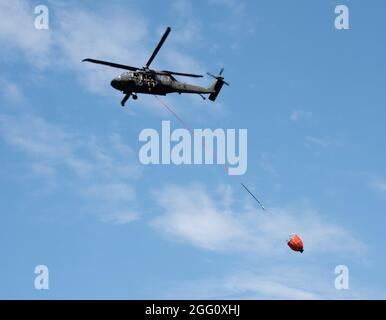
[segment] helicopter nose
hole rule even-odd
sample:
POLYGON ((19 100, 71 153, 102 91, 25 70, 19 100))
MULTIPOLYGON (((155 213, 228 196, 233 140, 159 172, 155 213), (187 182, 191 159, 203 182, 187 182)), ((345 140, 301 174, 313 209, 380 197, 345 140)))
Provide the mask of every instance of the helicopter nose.
POLYGON ((114 78, 111 82, 111 85, 114 89, 118 89, 118 83, 119 81, 115 79, 114 78))

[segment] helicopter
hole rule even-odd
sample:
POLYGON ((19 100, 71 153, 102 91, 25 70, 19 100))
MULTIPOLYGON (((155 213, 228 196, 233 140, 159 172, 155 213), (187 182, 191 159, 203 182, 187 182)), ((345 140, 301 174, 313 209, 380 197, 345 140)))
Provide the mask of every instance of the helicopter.
POLYGON ((149 68, 154 59, 163 45, 171 30, 168 26, 162 37, 144 67, 138 68, 126 65, 106 61, 87 58, 81 62, 89 62, 104 65, 115 68, 129 70, 112 79, 111 84, 113 88, 122 92, 124 96, 121 102, 122 108, 132 95, 133 101, 138 99, 137 94, 142 94, 165 95, 171 93, 182 93, 199 94, 205 101, 206 97, 204 95, 208 94, 211 101, 215 101, 220 91, 224 84, 229 85, 224 79, 222 75, 224 69, 222 68, 217 76, 208 72, 207 74, 216 80, 207 88, 186 83, 177 80, 174 76, 180 76, 198 78, 204 77, 202 75, 170 71, 166 70, 158 71, 149 68))

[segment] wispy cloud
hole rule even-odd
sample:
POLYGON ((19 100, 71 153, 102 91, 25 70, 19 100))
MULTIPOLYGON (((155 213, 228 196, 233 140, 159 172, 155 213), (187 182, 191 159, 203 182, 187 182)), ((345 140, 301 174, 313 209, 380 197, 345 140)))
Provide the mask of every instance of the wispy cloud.
POLYGON ((48 122, 43 118, 32 115, 12 116, 0 115, 0 135, 8 144, 26 154, 29 158, 32 173, 56 183, 70 179, 76 193, 84 196, 96 208, 98 215, 102 216, 104 220, 115 220, 122 222, 132 221, 135 216, 133 214, 135 206, 135 191, 130 183, 141 175, 141 169, 133 159, 133 153, 129 146, 123 143, 121 136, 115 133, 111 135, 106 139, 97 139, 93 136, 79 133, 73 133, 60 126, 48 122))
POLYGON ((288 278, 288 270, 280 270, 283 272, 280 275, 271 270, 267 270, 267 273, 263 275, 250 272, 238 272, 223 277, 202 279, 196 280, 194 282, 178 283, 174 288, 170 288, 167 294, 167 298, 171 298, 177 296, 183 299, 290 299, 294 300, 301 299, 319 299, 322 297, 314 292, 316 285, 312 289, 303 284, 302 285, 291 283, 288 278))
MULTIPOLYGON (((35 16, 33 6, 26 1, 16 0, 12 1, 0 1, 0 43, 4 51, 16 49, 20 50, 19 52, 23 54, 28 61, 38 67, 42 67, 46 66, 49 60, 51 46, 53 40, 53 36, 51 30, 36 30, 34 23, 35 16)), ((13 54, 9 55, 2 54, 2 59, 15 56, 15 51, 12 51, 13 54)))
POLYGON ((176 283, 168 288, 167 292, 159 292, 160 297, 169 299, 177 297, 181 299, 280 299, 299 300, 330 299, 363 299, 379 295, 381 292, 370 291, 363 288, 357 288, 357 290, 336 290, 334 286, 334 273, 324 273, 320 266, 312 265, 303 266, 295 265, 291 265, 287 264, 282 266, 272 265, 259 266, 258 271, 236 271, 222 276, 210 277, 189 281, 176 283))
POLYGON ((165 187, 163 191, 155 193, 155 199, 164 211, 162 215, 152 220, 152 226, 169 238, 201 248, 214 251, 249 252, 260 255, 276 255, 281 254, 287 249, 284 241, 290 233, 299 233, 305 241, 305 248, 312 254, 325 251, 334 252, 349 252, 364 253, 364 245, 357 240, 345 228, 327 222, 320 213, 310 208, 301 208, 297 209, 273 207, 267 213, 263 213, 254 208, 248 207, 237 208, 231 205, 229 191, 226 195, 226 199, 221 195, 210 194, 203 185, 191 185, 182 187, 174 186, 165 187), (327 238, 329 245, 324 246, 327 238))
POLYGON ((63 68, 72 70, 78 75, 80 83, 86 85, 86 87, 95 93, 109 94, 111 91, 109 84, 109 80, 124 70, 116 69, 84 63, 80 62, 85 58, 92 58, 112 61, 140 67, 144 64, 143 57, 143 52, 150 52, 146 49, 145 42, 147 31, 147 26, 146 19, 138 13, 122 11, 112 6, 107 6, 103 14, 93 13, 80 9, 75 12, 71 10, 58 10, 59 29, 56 34, 55 45, 59 54, 59 60, 52 63, 59 64, 63 68), (106 19, 106 16, 113 16, 115 19, 106 19))
MULTIPOLYGON (((70 73, 77 82, 79 86, 95 94, 103 96, 111 96, 118 101, 122 98, 119 92, 110 88, 110 80, 125 71, 113 68, 81 62, 84 58, 92 58, 111 61, 138 67, 142 67, 152 52, 159 38, 164 31, 164 25, 156 25, 144 15, 136 10, 119 7, 113 4, 101 5, 97 10, 91 11, 81 6, 74 11, 71 2, 49 1, 48 6, 51 19, 51 27, 55 33, 54 37, 51 30, 37 30, 34 26, 33 6, 20 0, 16 0, 7 5, 3 4, 0 11, 0 20, 8 27, 0 30, 0 44, 4 48, 10 48, 13 52, 7 56, 24 57, 36 70, 36 77, 46 77, 44 71, 70 73), (107 20, 106 17, 115 17, 107 20), (22 26, 18 28, 21 20, 22 26)), ((172 37, 168 39, 167 45, 163 47, 153 64, 154 68, 168 69, 184 72, 203 73, 208 69, 187 50, 183 51, 185 45, 192 49, 192 43, 201 43, 202 25, 183 4, 177 1, 169 6, 175 13, 176 19, 172 37)), ((137 103, 146 110, 150 110, 154 114, 163 114, 158 103, 152 97, 142 96, 137 103)), ((190 79, 189 82, 202 85, 202 79, 190 79)), ((214 113, 213 108, 202 107, 202 112, 214 113)), ((187 101, 200 102, 200 97, 196 96, 187 101)), ((173 97, 168 97, 167 100, 173 101, 173 97)), ((199 114, 191 112, 195 116, 199 114)))
MULTIPOLYGON (((319 295, 312 292, 315 288, 308 288, 303 283, 303 286, 292 284, 288 284, 288 275, 287 277, 281 273, 280 276, 273 277, 272 272, 264 275, 258 275, 251 273, 237 274, 229 276, 225 280, 224 287, 228 289, 229 293, 235 297, 237 296, 248 295, 245 297, 252 299, 262 298, 265 299, 311 299, 320 299, 319 295)), ((282 270, 282 272, 289 272, 286 270, 282 270)))
MULTIPOLYGON (((78 78, 80 84, 96 94, 109 95, 115 93, 109 86, 110 79, 119 74, 120 70, 80 62, 85 58, 89 57, 142 67, 148 58, 144 53, 150 55, 158 39, 150 46, 148 27, 148 19, 139 12, 135 12, 110 5, 103 6, 103 10, 95 12, 80 8, 75 11, 71 9, 71 4, 60 3, 54 1, 49 4, 49 10, 55 13, 55 37, 50 30, 37 30, 34 26, 34 13, 32 5, 20 0, 9 2, 1 2, 0 7, 0 44, 5 48, 17 49, 19 53, 25 56, 31 64, 37 67, 53 67, 57 69, 74 73, 78 78), (115 19, 105 19, 112 15, 115 19)), ((163 48, 160 60, 166 63, 166 67, 187 72, 200 72, 206 69, 186 52, 182 54, 176 46, 163 48)), ((198 38, 200 28, 198 23, 189 18, 189 28, 177 28, 174 41, 188 43, 198 38)), ((180 15, 183 10, 182 6, 177 3, 173 7, 180 15)), ((186 25, 186 17, 182 20, 186 25)))
POLYGON ((47 166, 51 166, 53 170, 64 168, 71 170, 72 173, 79 177, 90 177, 96 173, 100 176, 110 178, 114 176, 118 176, 126 178, 138 176, 139 168, 129 164, 124 157, 133 156, 132 151, 126 153, 124 148, 130 148, 123 143, 121 137, 116 133, 111 134, 104 146, 96 137, 83 134, 70 133, 60 126, 49 123, 43 118, 31 115, 14 116, 0 115, 0 129, 5 140, 11 145, 31 156, 34 163, 38 162, 47 166))

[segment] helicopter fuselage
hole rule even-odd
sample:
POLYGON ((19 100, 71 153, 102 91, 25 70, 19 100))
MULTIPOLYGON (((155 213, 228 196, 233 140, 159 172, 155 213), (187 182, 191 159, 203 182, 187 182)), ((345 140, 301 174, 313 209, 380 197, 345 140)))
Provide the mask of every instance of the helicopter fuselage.
POLYGON ((131 96, 135 101, 138 97, 136 93, 158 95, 165 95, 173 92, 180 93, 187 93, 198 94, 205 100, 204 94, 209 94, 208 100, 215 101, 221 89, 224 84, 229 85, 222 76, 223 68, 217 76, 210 73, 206 73, 216 80, 207 88, 186 83, 176 80, 173 75, 188 77, 199 78, 204 77, 201 75, 164 70, 162 71, 151 70, 149 67, 161 48, 172 28, 168 27, 145 65, 141 68, 131 66, 108 61, 88 58, 81 60, 93 63, 120 69, 128 70, 111 81, 111 86, 125 94, 120 104, 124 106, 127 101, 131 96))
POLYGON ((175 92, 180 93, 211 94, 215 91, 212 89, 185 83, 177 80, 169 74, 162 74, 162 72, 156 72, 139 70, 137 71, 131 71, 125 72, 115 78, 111 82, 111 86, 116 89, 126 94, 137 93, 147 94, 164 95, 175 92))

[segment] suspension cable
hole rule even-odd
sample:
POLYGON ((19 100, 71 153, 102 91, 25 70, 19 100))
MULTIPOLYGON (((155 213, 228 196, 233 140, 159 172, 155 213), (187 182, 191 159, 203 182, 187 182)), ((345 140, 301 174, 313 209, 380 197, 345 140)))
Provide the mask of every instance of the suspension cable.
MULTIPOLYGON (((168 111, 182 124, 184 128, 188 130, 192 135, 193 133, 193 131, 181 117, 171 108, 163 101, 156 95, 153 95, 167 111, 168 111)), ((240 184, 254 199, 259 205, 262 209, 262 210, 266 211, 266 209, 263 205, 253 193, 247 188, 243 182, 240 182, 240 184)), ((225 170, 229 169, 229 167, 225 162, 224 167, 225 170)))

